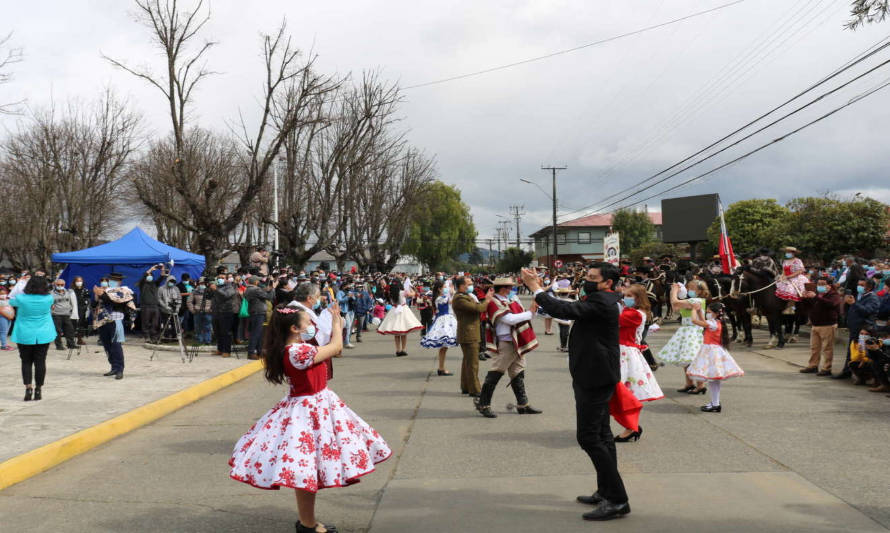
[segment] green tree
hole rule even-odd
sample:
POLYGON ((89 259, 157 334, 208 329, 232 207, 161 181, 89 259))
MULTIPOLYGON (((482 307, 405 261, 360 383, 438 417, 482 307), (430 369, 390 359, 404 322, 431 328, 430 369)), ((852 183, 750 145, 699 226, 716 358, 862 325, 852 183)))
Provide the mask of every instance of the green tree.
POLYGON ((876 200, 866 197, 857 197, 850 200, 829 197, 808 197, 795 199, 787 204, 791 212, 787 219, 786 226, 789 243, 799 248, 806 255, 828 261, 841 255, 851 253, 870 257, 884 244, 889 220, 888 206, 876 200))
POLYGON ((496 266, 496 271, 504 273, 512 273, 519 272, 520 269, 528 266, 535 256, 532 252, 526 252, 516 247, 512 247, 506 249, 496 266))
POLYGON ((632 250, 639 247, 644 243, 652 241, 655 235, 656 229, 646 212, 629 209, 619 209, 613 213, 612 220, 612 230, 619 232, 620 244, 621 248, 625 250, 632 250))
POLYGON ((404 254, 414 255, 421 262, 432 270, 438 270, 446 261, 464 253, 470 252, 475 249, 476 232, 469 208, 461 199, 460 192, 455 187, 447 185, 437 180, 427 185, 420 194, 417 206, 417 213, 410 227, 408 239, 403 249, 404 254))
POLYGON ((671 254, 676 258, 683 254, 683 248, 674 244, 670 244, 654 241, 650 241, 636 248, 632 249, 628 255, 634 265, 640 265, 643 257, 649 257, 658 262, 660 257, 665 254, 671 254))
MULTIPOLYGON (((738 254, 755 251, 758 247, 765 246, 776 248, 788 243, 788 237, 786 232, 788 219, 790 213, 789 209, 780 204, 774 199, 751 199, 733 203, 725 210, 725 219, 728 233, 733 245, 734 251, 738 254)), ((716 248, 719 243, 720 230, 719 217, 708 228, 709 243, 716 248)))

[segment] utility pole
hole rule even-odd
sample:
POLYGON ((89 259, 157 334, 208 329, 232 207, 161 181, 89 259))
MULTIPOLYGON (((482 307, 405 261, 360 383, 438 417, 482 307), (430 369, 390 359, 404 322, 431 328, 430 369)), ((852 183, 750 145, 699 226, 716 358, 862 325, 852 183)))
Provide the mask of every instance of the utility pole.
POLYGON ((552 271, 553 267, 553 262, 556 258, 558 254, 557 235, 557 199, 556 176, 556 172, 559 170, 565 170, 567 166, 555 167, 557 166, 546 167, 542 165, 541 170, 550 170, 552 174, 552 237, 553 243, 552 254, 550 257, 549 266, 552 271))
POLYGON ((493 266, 492 255, 493 239, 489 238, 488 240, 487 238, 488 244, 488 249, 489 253, 488 258, 488 263, 490 267, 493 266))
POLYGON ((517 248, 521 250, 520 222, 521 218, 525 214, 525 210, 524 206, 514 205, 510 206, 510 210, 511 214, 515 221, 516 227, 516 244, 517 248))
POLYGON ((504 249, 508 248, 509 244, 509 226, 510 222, 507 220, 503 220, 499 222, 499 232, 502 237, 504 244, 504 249))

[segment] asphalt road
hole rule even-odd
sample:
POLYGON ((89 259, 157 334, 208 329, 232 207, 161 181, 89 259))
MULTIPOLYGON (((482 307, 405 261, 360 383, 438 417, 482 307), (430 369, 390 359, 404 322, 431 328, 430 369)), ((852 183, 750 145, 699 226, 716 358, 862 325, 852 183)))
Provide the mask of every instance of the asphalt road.
MULTIPOLYGON (((329 385, 361 416, 382 433, 396 453, 353 487, 322 491, 318 499, 318 517, 346 531, 399 532, 491 531, 496 532, 554 531, 885 531, 890 525, 888 436, 890 432, 890 398, 848 384, 800 374, 787 362, 737 348, 734 353, 747 375, 726 384, 722 392, 723 414, 704 414, 697 410, 707 399, 674 392, 682 383, 682 371, 667 366, 656 373, 668 397, 645 407, 641 420, 645 432, 639 443, 619 444, 619 460, 634 512, 620 520, 596 525, 580 520, 585 507, 574 502, 574 496, 594 490, 593 467, 575 442, 573 402, 565 355, 555 351, 556 336, 541 336, 542 347, 528 357, 527 385, 532 404, 545 411, 541 416, 521 416, 505 411, 513 393, 500 385, 492 402, 500 417, 491 421, 477 416, 469 399, 460 395, 458 377, 435 377, 434 352, 420 349, 416 333, 410 337, 410 357, 394 358, 391 340, 370 332, 363 343, 336 362, 336 379, 329 385)), ((261 491, 228 479, 227 459, 237 438, 284 394, 284 388, 267 385, 258 375, 0 493, 0 531, 195 531, 292 531, 296 514, 293 491, 261 491)), ((459 350, 449 350, 448 368, 459 371, 459 350)), ((665 343, 672 327, 649 339, 655 347, 665 343)))

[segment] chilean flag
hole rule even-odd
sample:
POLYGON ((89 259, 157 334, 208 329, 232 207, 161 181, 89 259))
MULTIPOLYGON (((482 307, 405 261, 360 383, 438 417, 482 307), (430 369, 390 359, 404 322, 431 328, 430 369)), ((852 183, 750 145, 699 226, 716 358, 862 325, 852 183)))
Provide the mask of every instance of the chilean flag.
POLYGON ((733 250, 731 241, 728 235, 724 217, 724 213, 722 203, 718 203, 720 223, 719 255, 721 259, 723 274, 730 274, 740 265, 736 259, 733 250))

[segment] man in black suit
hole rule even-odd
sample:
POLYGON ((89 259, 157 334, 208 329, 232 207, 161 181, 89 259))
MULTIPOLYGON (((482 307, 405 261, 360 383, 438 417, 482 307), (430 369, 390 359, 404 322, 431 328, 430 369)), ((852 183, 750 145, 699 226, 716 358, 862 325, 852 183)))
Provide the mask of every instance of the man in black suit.
POLYGON ((535 296, 534 312, 539 305, 551 317, 574 321, 569 340, 569 364, 576 404, 578 443, 590 457, 597 472, 597 491, 591 496, 579 496, 577 501, 597 506, 594 510, 583 515, 584 520, 607 520, 628 514, 630 510, 627 494, 617 466, 617 456, 610 424, 609 402, 620 379, 619 327, 618 322, 620 293, 613 291, 619 282, 619 270, 609 263, 595 263, 589 265, 583 284, 584 294, 580 300, 573 302, 561 301, 543 291, 539 280, 534 271, 523 269, 522 280, 535 296))

